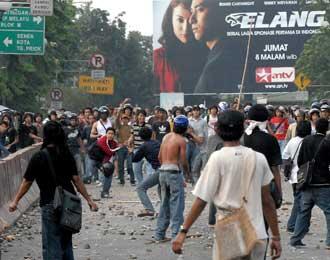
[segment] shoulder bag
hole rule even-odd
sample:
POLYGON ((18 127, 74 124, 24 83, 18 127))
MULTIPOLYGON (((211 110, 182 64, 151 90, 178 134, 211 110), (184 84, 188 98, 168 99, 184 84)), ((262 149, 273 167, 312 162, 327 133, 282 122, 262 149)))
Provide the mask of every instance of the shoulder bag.
POLYGON ((283 180, 287 181, 291 178, 292 170, 293 165, 295 157, 296 157, 297 153, 298 152, 300 147, 302 143, 302 141, 301 141, 298 146, 293 156, 293 158, 290 157, 290 158, 283 160, 284 175, 285 179, 283 180))
POLYGON ((256 231, 250 219, 250 217, 246 209, 247 197, 251 184, 253 176, 255 172, 256 160, 256 154, 254 151, 254 166, 249 168, 242 176, 242 182, 245 186, 243 190, 241 203, 241 207, 238 209, 232 210, 232 213, 221 219, 218 218, 215 229, 215 235, 217 250, 216 260, 229 260, 243 257, 249 255, 255 246, 258 241, 256 231))
POLYGON ((55 171, 52 160, 47 149, 43 149, 46 156, 50 170, 53 180, 56 184, 56 186, 53 204, 55 212, 58 222, 62 228, 72 233, 79 233, 81 229, 82 223, 82 206, 81 199, 76 195, 70 192, 65 190, 62 186, 58 185, 55 171))
POLYGON ((315 163, 315 159, 322 145, 324 140, 322 140, 319 145, 315 154, 312 160, 309 161, 300 166, 297 175, 297 182, 296 189, 298 190, 302 190, 306 189, 311 182, 314 168, 315 163))

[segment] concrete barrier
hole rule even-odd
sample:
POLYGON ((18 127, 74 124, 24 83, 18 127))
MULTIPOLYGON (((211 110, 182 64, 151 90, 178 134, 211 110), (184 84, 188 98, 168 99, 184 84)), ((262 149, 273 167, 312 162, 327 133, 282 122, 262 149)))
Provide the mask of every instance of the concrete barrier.
POLYGON ((13 200, 15 195, 18 190, 23 178, 26 169, 29 161, 35 152, 36 153, 40 149, 41 145, 37 144, 27 148, 20 150, 14 154, 10 155, 4 159, 0 161, 0 233, 4 232, 4 229, 8 227, 14 223, 32 204, 38 200, 39 196, 39 190, 35 182, 29 191, 20 202, 17 211, 13 213, 8 212, 9 203, 13 200))

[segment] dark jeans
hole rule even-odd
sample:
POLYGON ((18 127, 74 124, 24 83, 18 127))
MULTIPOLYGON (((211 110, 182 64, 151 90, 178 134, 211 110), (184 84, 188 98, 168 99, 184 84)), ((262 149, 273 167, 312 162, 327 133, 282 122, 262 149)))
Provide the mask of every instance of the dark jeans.
POLYGON ((54 211, 52 203, 46 205, 41 208, 42 224, 42 252, 44 260, 74 260, 72 245, 72 233, 64 230, 56 223, 54 211))
POLYGON ((301 205, 302 201, 301 199, 302 195, 301 191, 298 191, 295 184, 292 185, 294 200, 293 205, 290 217, 288 221, 287 228, 288 231, 294 231, 297 218, 301 210, 301 205))
POLYGON ((105 177, 104 175, 103 186, 102 193, 105 194, 109 194, 110 189, 112 185, 113 174, 109 175, 111 176, 105 177))
POLYGON ((124 184, 125 182, 124 172, 125 162, 126 159, 127 163, 127 170, 130 177, 130 181, 131 183, 135 183, 134 172, 133 173, 132 160, 132 156, 133 155, 129 154, 127 147, 124 146, 117 151, 118 161, 118 174, 120 182, 120 183, 124 184))
POLYGON ((308 187, 306 190, 302 191, 302 198, 301 209, 300 213, 297 218, 294 233, 290 240, 290 242, 292 245, 302 240, 308 231, 310 224, 312 210, 315 205, 319 207, 323 212, 325 214, 327 227, 327 232, 326 245, 330 247, 330 187, 308 187))
POLYGON ((215 225, 216 223, 216 216, 217 210, 214 204, 212 203, 210 203, 209 208, 209 213, 208 224, 211 225, 215 225))

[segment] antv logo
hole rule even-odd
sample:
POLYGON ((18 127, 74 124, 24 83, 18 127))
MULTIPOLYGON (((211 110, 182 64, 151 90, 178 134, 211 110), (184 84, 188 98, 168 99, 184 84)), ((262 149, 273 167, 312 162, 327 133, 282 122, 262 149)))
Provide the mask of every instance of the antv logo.
POLYGON ((256 69, 256 83, 277 83, 290 82, 294 82, 295 78, 295 68, 293 67, 261 67, 256 69))

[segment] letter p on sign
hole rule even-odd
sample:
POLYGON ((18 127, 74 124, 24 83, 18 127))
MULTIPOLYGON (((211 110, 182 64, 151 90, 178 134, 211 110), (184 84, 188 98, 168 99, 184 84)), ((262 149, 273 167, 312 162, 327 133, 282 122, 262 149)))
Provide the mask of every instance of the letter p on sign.
POLYGON ((91 58, 90 62, 93 68, 99 69, 104 67, 105 63, 105 59, 103 55, 99 54, 94 54, 91 58))

